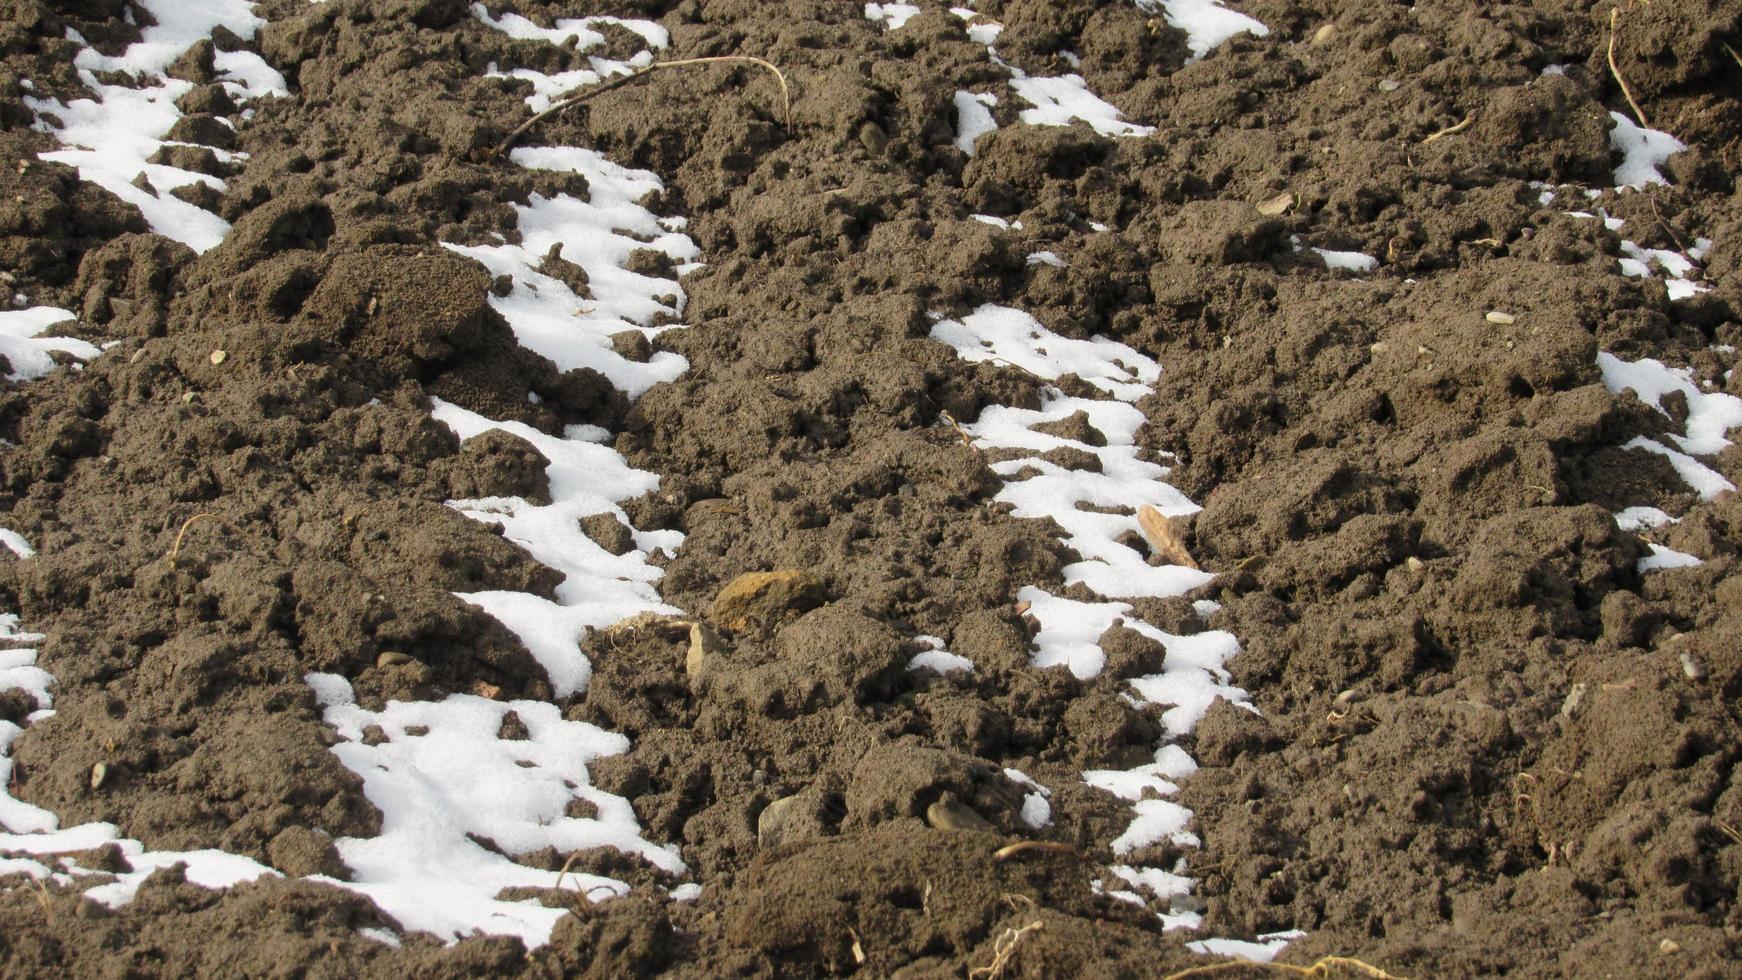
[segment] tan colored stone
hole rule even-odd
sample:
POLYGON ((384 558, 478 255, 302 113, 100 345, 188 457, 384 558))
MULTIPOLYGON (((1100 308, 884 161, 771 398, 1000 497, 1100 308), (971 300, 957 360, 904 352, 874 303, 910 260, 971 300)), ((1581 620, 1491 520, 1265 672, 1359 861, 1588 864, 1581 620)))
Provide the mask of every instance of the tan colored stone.
POLYGON ((776 570, 767 572, 747 572, 736 577, 717 594, 712 607, 712 618, 715 624, 735 632, 757 623, 770 624, 789 612, 801 612, 820 605, 825 597, 824 582, 813 573, 801 570, 776 570))

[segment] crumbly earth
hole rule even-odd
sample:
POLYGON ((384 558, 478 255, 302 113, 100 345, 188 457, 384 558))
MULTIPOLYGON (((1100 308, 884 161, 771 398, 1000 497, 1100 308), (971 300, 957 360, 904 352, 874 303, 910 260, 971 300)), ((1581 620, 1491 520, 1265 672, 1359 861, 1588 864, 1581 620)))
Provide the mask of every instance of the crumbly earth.
MULTIPOLYGON (((1704 294, 1671 303, 1660 282, 1621 276, 1617 233, 1541 204, 1530 182, 1612 184, 1608 110, 1630 111, 1607 62, 1610 6, 1554 0, 1495 3, 1240 0, 1271 36, 1236 38, 1191 64, 1183 34, 1127 2, 981 0, 1005 60, 1038 75, 1073 70, 1153 136, 1121 139, 1018 123, 1013 95, 971 159, 954 147, 953 93, 1006 76, 941 8, 888 33, 851 2, 488 0, 538 21, 596 13, 654 18, 671 30, 671 58, 744 53, 777 62, 794 86, 790 129, 772 77, 746 66, 657 72, 542 126, 532 138, 588 146, 667 180, 662 212, 689 216, 707 266, 685 278, 688 329, 659 336, 692 370, 630 404, 588 371, 563 373, 513 342, 482 267, 439 246, 515 235, 512 205, 566 180, 496 162, 487 151, 525 116, 525 83, 483 77, 490 63, 561 71, 586 59, 486 29, 460 0, 267 0, 255 49, 291 83, 232 135, 246 162, 199 161, 229 181, 210 205, 236 228, 203 256, 151 233, 133 208, 48 162, 18 82, 75 96, 68 27, 108 51, 134 38, 124 0, 10 0, 0 27, 0 262, 14 290, 80 314, 71 334, 120 344, 84 367, 0 392, 0 521, 38 547, 30 562, 0 559, 0 605, 41 633, 59 712, 17 739, 14 794, 72 821, 107 820, 156 848, 224 847, 297 875, 346 872, 322 835, 372 835, 381 817, 334 755, 304 673, 350 677, 364 704, 464 690, 549 698, 542 672, 511 633, 453 591, 553 589, 551 571, 443 500, 546 492, 536 450, 506 434, 460 443, 427 413, 431 396, 547 430, 593 422, 662 487, 629 508, 635 524, 689 535, 659 586, 666 601, 717 620, 723 649, 686 674, 687 636, 649 628, 593 638, 594 681, 564 712, 631 736, 633 751, 594 766, 597 783, 632 799, 650 840, 677 842, 704 891, 693 903, 663 900, 660 875, 611 851, 575 863, 637 884, 631 898, 576 908, 544 949, 492 938, 382 946, 355 930, 391 922, 358 895, 288 878, 213 893, 161 872, 119 913, 16 877, 0 895, 0 973, 122 976, 803 975, 966 976, 1027 925, 1001 976, 1159 976, 1205 962, 1147 911, 1093 894, 1130 810, 1077 775, 1146 761, 1160 726, 1118 695, 1161 651, 1127 630, 1103 638, 1118 668, 1088 682, 1031 666, 1016 589, 1060 586, 1068 554, 1048 527, 990 502, 999 480, 948 424, 992 404, 1036 404, 1041 383, 1011 367, 966 364, 928 336, 928 310, 959 316, 986 302, 1023 308, 1063 335, 1117 337, 1164 365, 1141 442, 1177 456, 1170 480, 1205 506, 1189 534, 1221 609, 1204 622, 1186 599, 1138 602, 1138 612, 1173 633, 1227 628, 1245 645, 1230 667, 1263 716, 1218 705, 1185 745, 1204 767, 1183 786, 1203 848, 1185 853, 1213 936, 1306 930, 1284 961, 1351 955, 1401 976, 1733 976, 1742 951, 1742 497, 1701 502, 1659 456, 1618 447, 1677 422, 1600 384, 1596 352, 1659 359, 1742 395, 1742 62, 1742 2, 1678 0, 1622 5, 1613 58, 1652 123, 1690 145, 1664 168, 1671 184, 1603 202, 1641 246, 1676 249, 1708 236, 1704 294), (714 595, 742 571, 810 572, 785 614, 720 621, 714 595), (1026 831, 998 771, 1009 765, 1054 788, 1053 850, 992 859, 1026 831), (1646 543, 1610 517, 1628 505, 1656 505, 1683 519, 1655 539, 1705 562, 1641 575, 1646 543), (979 665, 967 678, 905 671, 913 634, 936 634, 979 665), (1364 278, 1333 271, 1290 239, 1381 259, 1364 278), (986 829, 934 829, 927 808, 955 803, 981 815, 986 829), (976 211, 1023 222, 1013 234, 969 218, 976 211), (1068 268, 1024 261, 1045 248, 1068 268)), ((184 100, 194 116, 234 109, 208 84, 184 100)), ((1742 483, 1742 446, 1707 461, 1742 483)), ((209 84, 211 63, 194 56, 176 71, 209 84)), ((607 27, 615 55, 640 42, 607 27)))

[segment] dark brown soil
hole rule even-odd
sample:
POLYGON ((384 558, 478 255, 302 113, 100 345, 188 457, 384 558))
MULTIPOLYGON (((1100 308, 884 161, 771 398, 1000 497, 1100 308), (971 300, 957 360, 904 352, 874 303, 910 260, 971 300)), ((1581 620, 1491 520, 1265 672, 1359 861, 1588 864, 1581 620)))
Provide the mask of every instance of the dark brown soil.
MULTIPOLYGON (((1674 430, 1672 418, 1602 385, 1596 353, 1655 358, 1742 395, 1742 18, 1736 0, 1655 0, 1622 7, 1614 59, 1652 123, 1690 145, 1663 168, 1670 184, 1600 201, 1626 233, 1562 214, 1586 203, 1575 189, 1545 207, 1530 182, 1612 185, 1609 110, 1630 111, 1606 61, 1610 6, 1554 0, 1494 4, 1235 1, 1271 29, 1188 64, 1183 34, 1129 2, 982 0, 1004 59, 1034 74, 1061 74, 1072 51, 1090 88, 1156 134, 1131 140, 1019 123, 1013 94, 971 159, 955 148, 953 93, 1008 77, 940 6, 888 33, 851 2, 489 0, 540 22, 588 14, 648 17, 671 30, 670 58, 749 53, 778 63, 794 86, 790 130, 772 77, 747 66, 656 72, 539 128, 538 141, 589 146, 667 180, 661 213, 687 215, 707 265, 686 277, 688 328, 655 339, 692 367, 636 401, 515 345, 483 267, 440 246, 516 235, 513 206, 566 180, 494 160, 488 148, 526 117, 524 83, 482 77, 491 63, 561 71, 586 57, 504 37, 455 0, 266 0, 256 50, 289 80, 292 97, 257 102, 214 208, 236 227, 204 255, 151 233, 136 211, 57 164, 0 167, 0 263, 16 292, 81 314, 64 332, 120 344, 87 365, 0 392, 0 520, 39 550, 28 562, 0 556, 0 606, 40 633, 58 713, 17 738, 13 794, 73 822, 104 820, 156 848, 225 848, 296 875, 345 872, 310 830, 369 837, 382 817, 335 755, 305 673, 344 675, 365 705, 458 692, 550 699, 545 674, 509 630, 453 592, 555 589, 555 574, 445 499, 547 493, 535 450, 506 434, 461 443, 428 413, 432 396, 544 430, 599 424, 662 488, 627 508, 636 528, 685 531, 660 595, 718 626, 722 651, 686 674, 687 634, 648 627, 590 640, 595 677, 564 713, 631 737, 633 750, 592 767, 596 784, 631 799, 649 840, 679 844, 702 896, 671 903, 658 872, 597 853, 578 863, 635 883, 631 897, 576 910, 536 952, 499 937, 385 946, 356 933, 386 920, 365 898, 311 881, 272 880, 214 893, 160 872, 118 913, 14 875, 0 894, 0 973, 137 976, 788 975, 967 976, 1027 925, 1000 976, 1159 976, 1207 962, 1187 941, 1304 929, 1283 961, 1350 955, 1401 976, 1742 976, 1742 496, 1700 500, 1661 457, 1621 445, 1674 430), (931 311, 958 317, 987 302, 1018 307, 1067 337, 1112 336, 1163 364, 1141 444, 1178 457, 1169 480, 1204 506, 1189 535, 1220 609, 1204 620, 1186 599, 1140 601, 1137 612, 1173 634, 1224 628, 1245 647, 1228 667, 1263 717, 1219 704, 1185 746, 1204 768, 1182 784, 1202 849, 1112 855, 1131 810, 1079 774, 1149 761, 1162 726, 1120 695, 1162 652, 1110 630, 1120 667, 1090 681, 1031 666, 1019 588, 1063 589, 1057 528, 992 503, 1001 481, 950 425, 993 405, 1037 405, 1044 384, 1016 368, 967 363, 929 336, 931 311), (1206 910, 1201 932, 1164 932, 1154 912, 1094 892, 1114 862, 1167 866, 1182 855, 1206 910), (1671 250, 1710 237, 1701 295, 1671 302, 1661 282, 1620 275, 1620 239, 1671 250), (742 572, 804 570, 777 612, 729 616, 714 597, 742 572), (1641 574, 1646 542, 1611 516, 1634 504, 1664 508, 1682 523, 1647 535, 1704 563, 1641 574), (921 633, 976 661, 972 675, 907 671, 921 633), (1027 829, 1006 766, 1053 788, 1051 825, 1027 829), (1370 276, 1333 271, 1290 239, 1379 257, 1370 276), (933 806, 970 809, 984 828, 936 829, 933 806), (1072 846, 994 860, 1001 845, 1031 836, 1072 846), (1047 249, 1068 268, 1024 261, 1047 249)), ((131 36, 122 1, 13 2, 0 25, 0 136, 9 162, 51 149, 20 95, 80 93, 66 28, 107 47, 131 36)), ((1705 460, 1742 483, 1742 447, 1705 460)))

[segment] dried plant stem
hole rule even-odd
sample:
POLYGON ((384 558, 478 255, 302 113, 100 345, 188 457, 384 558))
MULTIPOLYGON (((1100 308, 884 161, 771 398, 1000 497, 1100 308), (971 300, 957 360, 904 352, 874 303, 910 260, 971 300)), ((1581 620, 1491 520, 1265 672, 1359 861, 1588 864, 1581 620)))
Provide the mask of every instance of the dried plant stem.
POLYGON ((782 91, 784 126, 790 131, 792 127, 790 89, 786 78, 779 68, 772 63, 757 57, 742 55, 726 55, 673 60, 653 63, 626 75, 619 76, 553 105, 530 118, 506 136, 493 151, 494 157, 504 156, 526 132, 544 120, 638 79, 656 70, 677 67, 721 63, 748 63, 764 67, 775 75, 782 91))
POLYGON ((187 519, 181 526, 168 557, 172 566, 176 561, 185 536, 190 526, 202 519, 215 517, 211 512, 202 512, 187 519))
POLYGON ((1080 852, 1074 847, 1066 843, 1028 840, 1015 843, 1000 848, 993 853, 994 860, 1003 861, 1027 852, 1057 853, 1080 856, 1080 852))
POLYGON ((1635 99, 1628 84, 1619 71, 1615 58, 1615 50, 1616 28, 1620 11, 1619 6, 1611 9, 1609 20, 1610 29, 1607 50, 1607 63, 1612 75, 1617 82, 1624 96, 1631 107, 1641 128, 1650 128, 1647 117, 1635 99))
POLYGON ((1260 970, 1306 977, 1330 977, 1332 968, 1337 967, 1377 980, 1404 980, 1355 958, 1336 956, 1325 956, 1309 966, 1239 960, 1230 961, 1191 968, 1168 975, 1164 980, 1182 980, 1236 970, 1260 970))
POLYGON ((1422 140, 1423 144, 1431 143, 1447 136, 1454 135, 1461 132, 1470 126, 1474 119, 1474 114, 1468 116, 1455 125, 1441 129, 1422 140))

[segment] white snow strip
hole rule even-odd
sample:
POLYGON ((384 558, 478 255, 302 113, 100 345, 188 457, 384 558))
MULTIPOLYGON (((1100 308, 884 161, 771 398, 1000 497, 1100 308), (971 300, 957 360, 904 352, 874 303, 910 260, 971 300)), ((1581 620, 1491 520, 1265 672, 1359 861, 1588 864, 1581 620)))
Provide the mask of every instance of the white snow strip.
POLYGON ((1206 939, 1187 943, 1188 948, 1201 954, 1221 956, 1261 963, 1271 962, 1288 943, 1305 935, 1302 931, 1292 930, 1285 932, 1262 935, 1255 941, 1249 941, 1221 938, 1206 939))
MULTIPOLYGON (((934 313, 932 337, 953 346, 965 361, 1005 361, 1046 380, 1073 373, 1111 397, 1068 397, 1056 389, 1047 391, 1038 410, 991 405, 965 430, 979 449, 1024 451, 1023 456, 994 463, 994 471, 1007 480, 995 499, 1013 504, 1014 516, 1053 520, 1063 531, 1063 541, 1083 559, 1062 570, 1067 585, 1081 582, 1106 597, 1180 595, 1211 580, 1211 574, 1178 566, 1154 566, 1118 539, 1139 533, 1134 508, 1148 503, 1169 516, 1194 512, 1198 507, 1165 482, 1166 468, 1139 458, 1135 438, 1145 416, 1130 403, 1149 393, 1161 367, 1142 354, 1106 338, 1078 341, 1057 336, 1022 311, 986 304, 958 322, 934 313), (1075 439, 1035 430, 1059 422, 1075 439)), ((1082 773, 1085 782, 1131 803, 1132 823, 1110 846, 1121 857, 1165 841, 1181 847, 1199 847, 1199 838, 1188 829, 1191 811, 1167 799, 1197 766, 1177 741, 1197 724, 1218 697, 1255 712, 1223 665, 1241 649, 1236 638, 1222 630, 1176 637, 1134 617, 1127 602, 1071 600, 1031 585, 1016 594, 1037 624, 1031 663, 1040 668, 1063 666, 1083 680, 1100 674, 1107 661, 1098 639, 1118 623, 1160 644, 1165 652, 1161 672, 1131 679, 1126 697, 1133 705, 1158 705, 1167 737, 1152 761, 1127 771, 1093 770, 1082 773)), ((1196 928, 1202 920, 1181 860, 1173 870, 1131 867, 1114 870, 1122 879, 1157 896, 1164 928, 1196 928)), ((1031 825, 1042 815, 1038 804, 1051 802, 1031 793, 1022 808, 1031 825)), ((1136 891, 1120 891, 1112 896, 1148 907, 1136 891)))
POLYGON ((1664 456, 1682 479, 1704 500, 1713 500, 1722 493, 1735 491, 1736 486, 1720 474, 1691 455, 1672 449, 1656 440, 1639 436, 1622 445, 1624 449, 1639 449, 1664 456))
POLYGON ((619 167, 591 149, 567 147, 521 147, 510 153, 513 161, 528 168, 578 173, 588 180, 589 199, 584 201, 563 194, 549 199, 533 193, 527 206, 516 206, 522 239, 519 245, 446 246, 484 264, 494 276, 509 275, 514 283, 507 297, 490 296, 490 304, 508 320, 520 344, 550 359, 560 371, 586 367, 600 372, 633 399, 658 383, 674 380, 688 368, 685 358, 662 350, 643 363, 628 360, 612 349, 611 336, 632 329, 652 337, 666 328, 652 326, 655 317, 681 314, 684 294, 676 279, 638 274, 625 268, 633 251, 656 249, 678 263, 693 262, 700 254, 696 243, 682 232, 667 231, 656 216, 636 202, 662 186, 655 174, 619 167), (586 269, 590 296, 584 300, 563 282, 536 270, 553 247, 565 259, 586 269))
POLYGON ((1020 112, 1020 120, 1033 125, 1066 126, 1080 119, 1102 136, 1139 137, 1154 134, 1155 127, 1136 124, 1123 120, 1118 109, 1091 92, 1082 77, 1074 74, 1052 77, 1029 77, 1012 67, 1013 77, 1010 83, 1012 90, 1033 107, 1020 112))
POLYGON ((1653 570, 1679 568, 1696 566, 1704 563, 1698 557, 1671 549, 1655 543, 1646 542, 1652 553, 1638 560, 1637 569, 1640 574, 1653 570))
POLYGON ((1685 299, 1697 293, 1707 291, 1710 287, 1691 278, 1690 274, 1697 268, 1692 258, 1674 250, 1645 248, 1632 241, 1622 240, 1619 247, 1625 256, 1617 260, 1623 275, 1631 277, 1648 277, 1652 275, 1651 266, 1656 265, 1670 276, 1664 281, 1669 300, 1685 299))
POLYGON ((1253 18, 1227 8, 1218 0, 1136 0, 1138 8, 1150 13, 1160 10, 1170 26, 1185 32, 1193 60, 1200 59, 1231 38, 1245 32, 1261 38, 1270 34, 1267 26, 1253 18))
POLYGON ((21 559, 26 559, 34 556, 35 552, 24 537, 16 532, 5 528, 0 528, 0 545, 11 551, 15 556, 21 559))
POLYGON ((990 406, 964 431, 988 448, 1027 450, 1035 455, 996 462, 991 469, 1007 480, 994 499, 1014 504, 1013 516, 1054 519, 1065 532, 1064 542, 1083 559, 1064 568, 1066 584, 1082 582, 1106 597, 1177 596, 1211 581, 1213 574, 1179 565, 1150 565, 1140 553, 1118 539, 1140 532, 1135 509, 1146 504, 1171 517, 1195 513, 1199 508, 1164 480, 1166 468, 1139 459, 1134 434, 1145 418, 1137 408, 1120 402, 1065 397, 1054 394, 1037 410, 990 406), (1070 419, 1080 413, 1101 437, 1099 445, 1036 431, 1036 426, 1070 419), (1041 456, 1059 448, 1094 457, 1095 467, 1072 468, 1041 456))
POLYGON ((1329 269, 1365 273, 1370 272, 1377 268, 1379 262, 1374 256, 1354 251, 1338 251, 1314 247, 1312 250, 1319 255, 1329 269))
POLYGON ((1666 180, 1658 170, 1672 155, 1686 149, 1685 145, 1673 136, 1660 131, 1641 128, 1621 113, 1611 111, 1610 116, 1615 124, 1609 135, 1611 149, 1623 156, 1614 173, 1614 181, 1617 188, 1629 188, 1640 191, 1649 184, 1667 184, 1666 180))
POLYGON ((655 21, 627 19, 610 16, 598 16, 558 19, 553 28, 543 28, 519 14, 507 13, 500 18, 492 18, 484 3, 473 3, 469 9, 479 21, 516 39, 525 40, 540 40, 561 47, 574 37, 576 50, 585 50, 605 43, 606 36, 595 28, 600 25, 613 25, 637 34, 650 48, 659 49, 669 46, 669 32, 655 21))
MULTIPOLYGON (((194 87, 191 83, 165 77, 164 72, 186 50, 221 26, 247 40, 263 23, 247 0, 138 0, 155 24, 142 29, 142 39, 113 57, 86 46, 73 61, 92 97, 69 102, 25 96, 25 104, 42 119, 36 128, 52 133, 65 149, 42 153, 41 158, 74 166, 82 177, 138 208, 152 230, 204 252, 221 242, 229 227, 223 219, 169 193, 175 189, 200 182, 222 191, 225 182, 210 175, 147 162, 165 143, 165 137, 181 116, 173 102, 194 87), (137 87, 99 83, 96 71, 126 71, 144 84, 137 87), (143 175, 150 189, 134 186, 134 180, 143 175)), ((225 88, 238 103, 263 96, 288 94, 284 78, 252 52, 220 52, 213 63, 225 88)))
POLYGON ((913 17, 921 12, 921 8, 915 5, 903 3, 864 3, 864 14, 867 19, 876 22, 882 22, 886 30, 891 31, 900 29, 913 17))
POLYGON ((652 584, 663 574, 646 560, 654 547, 674 552, 684 536, 676 531, 634 532, 637 549, 620 556, 611 554, 580 531, 580 519, 608 512, 628 527, 629 519, 618 503, 658 488, 657 476, 633 468, 611 448, 585 440, 552 437, 519 422, 497 422, 437 399, 432 415, 465 440, 495 428, 527 440, 550 461, 546 471, 553 503, 539 506, 518 497, 451 501, 451 505, 477 520, 498 522, 505 527, 505 537, 527 549, 536 560, 565 574, 554 601, 525 592, 497 591, 461 594, 461 598, 480 606, 513 630, 545 669, 559 698, 583 690, 591 674, 590 662, 580 649, 579 638, 587 627, 602 629, 641 612, 676 614, 680 611, 661 602, 652 584))
POLYGON ((1700 455, 1716 454, 1729 446, 1728 430, 1742 425, 1742 398, 1720 392, 1704 392, 1692 382, 1692 372, 1688 369, 1673 368, 1649 357, 1635 362, 1626 362, 1606 352, 1599 352, 1598 363, 1605 387, 1616 394, 1631 388, 1640 399, 1667 415, 1661 400, 1673 392, 1680 392, 1685 397, 1688 414, 1684 434, 1671 434, 1670 438, 1686 453, 1700 455))
POLYGON ((954 141, 956 147, 969 156, 973 155, 976 141, 982 136, 995 130, 998 125, 990 110, 998 103, 996 97, 989 94, 979 94, 960 90, 955 93, 954 100, 957 116, 957 135, 954 141))
MULTIPOLYGON (((598 901, 628 893, 628 885, 614 879, 541 870, 505 858, 553 848, 560 853, 612 846, 674 876, 687 870, 676 848, 647 842, 628 800, 592 788, 586 766, 594 759, 628 750, 627 738, 563 718, 556 704, 527 700, 504 702, 457 694, 438 702, 391 702, 377 713, 358 707, 344 678, 311 673, 307 679, 343 742, 333 750, 343 763, 364 778, 365 793, 384 815, 381 835, 335 842, 353 875, 352 888, 368 895, 406 927, 453 941, 476 932, 517 936, 531 948, 545 944, 566 909, 500 897, 503 889, 564 887, 598 901), (510 711, 526 730, 500 737, 510 711), (363 730, 377 725, 387 740, 366 745, 363 730)), ((510 156, 521 166, 582 174, 588 186, 587 198, 535 196, 518 213, 522 244, 453 248, 512 281, 506 296, 491 296, 520 342, 566 370, 592 368, 632 397, 683 372, 686 361, 665 353, 639 364, 616 354, 609 337, 625 329, 656 335, 655 318, 679 315, 683 295, 674 278, 634 274, 625 267, 636 249, 657 248, 681 268, 700 254, 677 221, 663 220, 636 203, 661 185, 654 175, 617 166, 590 149, 523 146, 510 156), (586 272, 587 298, 538 268, 549 254, 559 256, 586 272)), ((657 476, 633 468, 607 445, 609 431, 576 424, 557 437, 517 422, 498 422, 437 399, 432 414, 464 440, 498 429, 526 440, 544 455, 551 504, 538 505, 519 497, 450 501, 469 517, 502 525, 506 537, 564 576, 551 598, 509 590, 461 594, 513 630, 546 672, 558 698, 585 690, 592 669, 579 641, 588 627, 604 628, 640 612, 676 613, 652 587, 662 573, 646 560, 653 549, 675 550, 684 536, 676 531, 635 532, 619 502, 658 488, 657 476), (582 518, 607 514, 630 528, 634 550, 615 556, 580 531, 582 518)), ((494 20, 482 5, 473 5, 476 18, 513 36, 559 44, 572 37, 584 48, 604 41, 599 25, 615 24, 637 33, 652 49, 668 42, 659 25, 608 18, 561 20, 548 30, 512 13, 494 20)), ((600 77, 652 58, 645 49, 627 63, 592 61, 600 77)), ((557 92, 558 80, 538 75, 532 104, 557 92)))
POLYGON ((0 356, 4 356, 11 367, 9 379, 15 381, 32 381, 47 375, 57 366, 49 355, 51 351, 65 352, 81 360, 87 360, 101 353, 100 349, 86 341, 64 337, 41 337, 42 333, 54 325, 77 319, 71 311, 53 307, 39 306, 22 310, 0 312, 0 356))
POLYGON ((1078 341, 1053 333, 1026 312, 986 303, 959 322, 943 318, 934 323, 930 337, 953 346, 964 360, 1008 363, 1049 381, 1071 373, 1124 401, 1134 401, 1141 397, 1160 376, 1160 367, 1153 360, 1118 342, 1101 337, 1078 341))
POLYGON ((1050 790, 1020 771, 1009 767, 1002 770, 1007 778, 1031 791, 1026 794, 1020 809, 1020 816, 1030 829, 1041 829, 1048 825, 1051 820, 1050 790))
MULTIPOLYGON (((520 937, 530 948, 544 944, 566 909, 547 908, 532 899, 505 901, 496 897, 505 888, 565 888, 598 900, 628 893, 625 883, 593 875, 548 871, 519 864, 477 842, 484 838, 511 856, 554 847, 559 854, 610 846, 676 875, 687 870, 675 848, 647 843, 628 800, 591 787, 586 766, 595 759, 627 751, 628 739, 585 723, 565 720, 555 704, 526 700, 503 702, 457 694, 438 702, 389 702, 381 712, 368 711, 347 700, 327 706, 323 716, 343 741, 332 749, 346 766, 363 777, 365 794, 383 813, 382 834, 372 838, 341 838, 334 843, 353 873, 351 882, 333 882, 367 895, 405 927, 457 941, 475 928, 520 937), (505 717, 512 712, 525 728, 525 738, 499 738, 505 717), (364 728, 376 725, 387 739, 371 746, 364 741, 364 728), (569 816, 576 804, 584 804, 591 816, 569 816)), ((330 695, 344 680, 309 677, 330 695)))
POLYGON ((973 661, 945 649, 945 642, 941 637, 921 635, 914 638, 929 647, 911 658, 908 665, 908 670, 918 670, 927 669, 942 674, 959 671, 970 672, 974 669, 973 661))
POLYGON ((1634 506, 1623 509, 1615 515, 1618 528, 1624 531, 1637 531, 1659 527, 1669 524, 1678 523, 1678 519, 1655 507, 1643 506, 1634 506))
MULTIPOLYGON (((1032 107, 1020 112, 1020 121, 1033 125, 1068 126, 1076 121, 1084 122, 1100 135, 1114 137, 1140 137, 1154 134, 1155 127, 1136 124, 1122 119, 1119 110, 1089 90, 1084 79, 1076 74, 1035 78, 1000 58, 993 46, 1003 26, 985 18, 971 8, 957 7, 950 11, 968 23, 967 32, 970 40, 987 46, 988 57, 1011 74, 1009 85, 1014 92, 1032 107)), ((989 129, 990 113, 977 113, 967 105, 964 96, 970 94, 958 92, 955 100, 958 116, 958 135, 956 145, 971 155, 973 139, 989 129)))
POLYGON ((1044 250, 1029 254, 1026 258, 1026 265, 1030 266, 1041 265, 1046 265, 1063 270, 1068 264, 1051 250, 1044 250))

